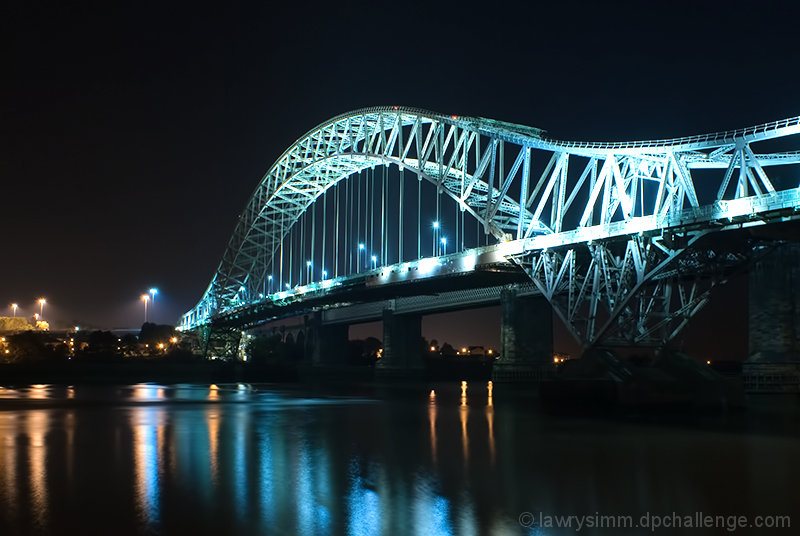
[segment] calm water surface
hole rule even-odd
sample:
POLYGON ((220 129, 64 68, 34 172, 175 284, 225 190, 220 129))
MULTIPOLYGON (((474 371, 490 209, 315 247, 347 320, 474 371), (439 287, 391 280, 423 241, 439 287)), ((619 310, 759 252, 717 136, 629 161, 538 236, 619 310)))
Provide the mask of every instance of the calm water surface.
MULTIPOLYGON (((758 399, 746 414, 674 419, 669 422, 551 417, 540 413, 536 399, 496 385, 490 397, 485 383, 470 383, 463 398, 458 384, 331 390, 265 385, 226 385, 34 386, 0 389, 0 535, 29 534, 352 534, 433 535, 574 534, 576 529, 540 527, 556 516, 630 516, 639 523, 642 515, 791 515, 793 528, 740 533, 796 533, 800 524, 800 414, 797 397, 758 399)), ((588 530, 588 534, 650 534, 650 528, 588 530)), ((724 528, 692 529, 691 534, 722 534, 732 532, 724 528)), ((688 533, 661 529, 655 533, 688 533)))

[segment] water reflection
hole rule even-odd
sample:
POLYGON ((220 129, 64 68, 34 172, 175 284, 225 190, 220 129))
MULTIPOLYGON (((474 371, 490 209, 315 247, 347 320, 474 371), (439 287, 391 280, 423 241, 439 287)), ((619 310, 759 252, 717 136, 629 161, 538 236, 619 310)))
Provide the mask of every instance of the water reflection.
MULTIPOLYGON (((160 484, 159 479, 161 458, 159 454, 163 451, 164 439, 163 409, 147 407, 130 414, 131 426, 133 433, 133 458, 136 502, 140 517, 146 524, 154 525, 158 523, 160 518, 160 484)), ((134 391, 144 396, 149 399, 147 391, 134 391)))
POLYGON ((16 462, 17 454, 16 444, 17 438, 15 433, 7 433, 14 430, 18 427, 17 419, 17 415, 13 413, 0 413, 0 429, 3 433, 0 437, 0 460, 3 460, 0 464, 0 497, 2 497, 2 502, 9 515, 13 516, 17 515, 18 503, 16 462))
POLYGON ((431 456, 433 463, 437 464, 437 443, 436 420, 437 409, 436 406, 436 398, 435 391, 431 390, 429 397, 428 412, 428 416, 430 432, 431 456))
POLYGON ((31 488, 30 496, 36 521, 37 527, 46 530, 49 519, 48 514, 49 505, 48 500, 46 459, 47 451, 45 441, 45 435, 48 431, 49 419, 48 413, 43 411, 32 411, 27 415, 25 428, 28 442, 29 472, 29 480, 31 488))
POLYGON ((394 398, 347 398, 253 389, 243 384, 162 386, 142 384, 121 388, 74 388, 74 399, 68 390, 46 385, 16 390, 19 399, 0 413, 0 533, 195 534, 251 533, 256 534, 528 534, 516 520, 521 512, 636 514, 645 510, 722 513, 787 513, 791 508, 800 470, 794 460, 800 441, 797 419, 783 419, 778 433, 762 434, 732 429, 710 431, 689 427, 656 427, 617 422, 549 419, 521 403, 505 404, 493 384, 452 385, 394 398))
POLYGON ((466 391, 467 386, 466 382, 462 382, 462 390, 461 401, 459 409, 459 419, 461 427, 461 432, 462 454, 465 467, 469 460, 469 438, 467 424, 468 426, 468 409, 466 391))
POLYGON ((487 434, 491 466, 494 467, 496 455, 495 447, 494 428, 494 418, 493 395, 493 382, 489 381, 487 385, 487 403, 485 411, 487 426, 487 434))

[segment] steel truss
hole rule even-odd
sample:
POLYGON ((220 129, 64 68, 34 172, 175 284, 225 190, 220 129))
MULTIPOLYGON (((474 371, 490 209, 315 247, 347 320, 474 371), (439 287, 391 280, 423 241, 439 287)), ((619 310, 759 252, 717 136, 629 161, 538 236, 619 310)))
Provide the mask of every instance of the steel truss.
POLYGON ((180 325, 189 330, 252 300, 270 272, 276 248, 305 211, 332 186, 357 172, 380 165, 394 165, 436 185, 436 191, 452 198, 462 210, 480 222, 486 232, 507 246, 508 255, 522 266, 583 344, 617 340, 640 343, 668 340, 707 301, 709 289, 723 280, 730 265, 746 260, 747 253, 723 253, 702 245, 704 236, 717 231, 794 219, 800 202, 798 166, 800 151, 770 150, 758 152, 752 147, 800 133, 800 117, 733 131, 664 140, 629 142, 573 142, 550 139, 539 129, 489 119, 443 115, 411 108, 388 107, 360 110, 338 116, 311 130, 289 147, 262 179, 242 214, 209 287, 196 307, 185 315, 180 325), (777 182, 766 171, 777 166, 790 166, 791 175, 777 182), (700 262, 702 255, 712 255, 714 262, 700 262), (725 270, 714 264, 724 257, 725 270))
POLYGON ((526 272, 574 337, 588 347, 601 343, 614 346, 660 346, 671 340, 706 303, 714 287, 725 282, 732 272, 742 268, 763 253, 769 246, 748 239, 731 242, 708 240, 713 231, 705 230, 680 236, 658 237, 633 237, 628 239, 555 250, 542 250, 517 256, 515 260, 526 272))

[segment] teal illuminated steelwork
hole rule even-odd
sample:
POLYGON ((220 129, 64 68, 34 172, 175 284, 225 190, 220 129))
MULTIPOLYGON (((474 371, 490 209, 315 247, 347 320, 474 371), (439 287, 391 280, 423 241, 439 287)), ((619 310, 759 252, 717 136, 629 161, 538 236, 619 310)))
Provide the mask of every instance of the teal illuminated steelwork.
MULTIPOLYGON (((344 193, 337 193, 336 213, 322 218, 335 224, 334 237, 343 231, 359 241, 361 232, 389 237, 391 228, 403 235, 402 196, 398 210, 391 206, 386 166, 394 166, 436 186, 433 200, 418 198, 418 212, 427 201, 434 206, 434 257, 439 241, 441 193, 454 201, 457 221, 465 212, 502 247, 504 256, 525 271, 579 341, 588 346, 600 341, 661 342, 670 339, 707 300, 710 288, 725 278, 697 253, 700 239, 713 232, 795 219, 800 197, 798 193, 800 151, 755 152, 751 145, 800 133, 800 116, 735 131, 663 140, 628 142, 573 142, 548 139, 540 129, 489 119, 438 114, 413 108, 388 107, 359 110, 338 116, 312 129, 287 149, 262 179, 244 210, 209 287, 195 308, 183 315, 181 329, 197 328, 240 307, 278 271, 282 281, 302 273, 304 258, 284 243, 290 232, 300 227, 298 243, 315 251, 315 218, 306 230, 304 216, 319 209, 314 203, 346 178, 344 193), (765 170, 776 165, 794 165, 784 187, 777 189, 765 170), (400 221, 390 226, 396 210, 400 211, 400 221), (689 276, 706 273, 705 282, 689 276), (702 182, 692 175, 702 169, 702 182), (370 170, 363 184, 360 172, 370 170), (340 213, 338 198, 345 201, 340 213)), ((355 253, 357 274, 364 241, 354 253, 349 246, 336 251, 335 281, 347 280, 354 273, 337 273, 355 253)), ((456 224, 455 255, 465 251, 462 223, 460 243, 456 224)), ((322 230, 322 265, 326 265, 324 245, 337 247, 322 230)), ((380 259, 390 266, 387 243, 380 243, 380 259)), ((296 292, 288 289, 270 296, 280 300, 296 292)), ((397 266, 404 264, 401 239, 397 266)), ((419 211, 415 233, 421 233, 419 211)))

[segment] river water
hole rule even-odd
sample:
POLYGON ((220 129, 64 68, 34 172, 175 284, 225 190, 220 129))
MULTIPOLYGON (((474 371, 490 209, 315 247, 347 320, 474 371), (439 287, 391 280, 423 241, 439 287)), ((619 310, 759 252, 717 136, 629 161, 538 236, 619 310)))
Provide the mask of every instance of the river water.
POLYGON ((230 384, 226 385, 34 386, 0 389, 0 535, 31 534, 244 534, 460 535, 571 534, 581 531, 591 534, 687 533, 686 528, 706 516, 714 517, 715 526, 692 530, 692 534, 729 534, 734 522, 793 525, 768 532, 793 534, 800 525, 800 414, 797 397, 755 399, 745 414, 621 419, 554 417, 541 413, 535 397, 497 384, 490 395, 487 383, 470 382, 464 395, 459 384, 348 387, 340 389, 290 386, 230 384), (684 529, 653 528, 681 522, 684 529))

